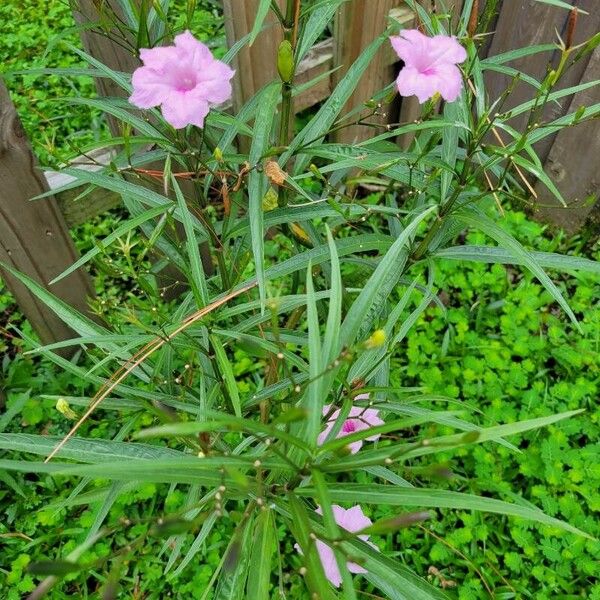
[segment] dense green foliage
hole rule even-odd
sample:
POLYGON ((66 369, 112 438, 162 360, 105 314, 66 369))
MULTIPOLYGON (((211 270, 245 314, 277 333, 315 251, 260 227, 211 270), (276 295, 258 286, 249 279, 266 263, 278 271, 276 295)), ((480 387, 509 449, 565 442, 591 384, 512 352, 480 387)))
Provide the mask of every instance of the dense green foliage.
MULTIPOLYGON (((42 164, 57 164, 63 157, 75 154, 89 142, 107 135, 99 111, 92 111, 86 106, 71 106, 59 99, 75 95, 91 96, 94 92, 94 84, 91 78, 66 79, 55 76, 41 78, 29 75, 10 78, 8 85, 20 117, 42 164)), ((60 33, 63 40, 77 44, 79 39, 68 3, 61 0, 50 2, 34 0, 0 3, 0 21, 2 25, 2 42, 0 46, 0 61, 2 65, 2 73, 36 67, 69 67, 82 66, 81 59, 59 42, 49 49, 49 44, 60 33), (72 32, 62 37, 63 32, 72 32)))
MULTIPOLYGON (((402 389, 407 421, 411 410, 436 409, 438 417, 383 436, 379 448, 456 433, 456 417, 485 428, 585 408, 586 413, 533 432, 468 447, 460 444, 478 440, 466 434, 457 447, 428 459, 414 458, 395 465, 393 475, 423 489, 454 490, 544 509, 545 513, 600 538, 596 515, 600 506, 597 441, 600 428, 595 404, 600 388, 600 285, 597 276, 581 273, 567 275, 548 269, 582 326, 579 332, 554 302, 557 297, 521 268, 436 258, 428 263, 430 282, 415 260, 388 298, 392 307, 400 303, 413 276, 417 289, 407 296, 403 318, 422 303, 433 278, 436 283, 429 307, 420 312, 412 330, 389 357, 389 389, 402 389)), ((81 481, 69 476, 22 473, 7 461, 0 473, 0 587, 6 600, 16 600, 34 589, 40 578, 27 571, 31 564, 64 559, 103 528, 104 536, 79 556, 79 563, 93 567, 69 574, 47 597, 96 597, 114 577, 120 580, 122 598, 201 598, 245 519, 243 501, 231 501, 226 512, 202 512, 194 522, 160 521, 166 515, 178 515, 199 499, 200 487, 143 481, 111 481, 99 475, 81 481), (215 524, 196 555, 192 541, 214 517, 215 524)), ((425 522, 371 538, 381 552, 462 600, 481 598, 600 598, 595 566, 600 558, 600 543, 548 525, 493 514, 434 508, 425 522)), ((160 279, 150 269, 148 238, 134 228, 90 262, 99 295, 92 305, 110 326, 113 338, 79 352, 67 368, 80 369, 77 375, 57 368, 44 356, 23 353, 32 345, 7 336, 0 344, 3 359, 0 383, 6 394, 6 412, 0 415, 0 432, 64 436, 98 387, 92 374, 108 375, 115 369, 105 359, 110 342, 135 340, 178 323, 195 298, 168 303, 161 295, 160 279)), ((212 341, 213 354, 204 351, 198 332, 147 364, 155 370, 154 380, 127 382, 141 391, 160 391, 162 400, 177 402, 178 414, 150 401, 138 404, 117 390, 77 434, 81 439, 130 441, 136 433, 175 415, 185 423, 194 421, 194 410, 186 412, 185 401, 234 403, 236 393, 246 401, 245 414, 252 417, 251 396, 265 386, 262 376, 273 359, 268 342, 250 334, 232 345, 217 318, 206 329, 226 346, 214 375, 194 381, 193 369, 220 354, 212 341)), ((46 99, 67 93, 92 95, 91 81, 69 90, 61 79, 25 80, 26 97, 15 89, 20 108, 39 103, 39 114, 23 109, 25 124, 44 162, 53 162, 75 150, 46 142, 44 134, 79 145, 105 134, 104 126, 92 124, 98 117, 46 99)), ((294 281, 268 280, 268 293, 276 298, 303 290, 302 306, 287 319, 272 318, 271 336, 297 365, 311 357, 315 333, 309 319, 328 320, 323 303, 311 305, 311 284, 334 295, 327 266, 294 272, 294 281), (308 304, 308 325, 301 311, 308 304)), ((547 231, 515 210, 497 218, 490 198, 482 208, 495 216, 502 230, 533 250, 600 257, 598 249, 547 231)), ((302 600, 308 597, 301 569, 303 562, 286 527, 277 527, 281 564, 274 563, 269 596, 302 600)), ((384 244, 412 221, 378 216, 347 229, 350 212, 330 218, 336 241, 351 241, 354 233, 371 234, 384 244)), ((338 296, 345 312, 379 258, 378 250, 341 263, 343 282, 352 292, 338 296)), ((129 218, 126 211, 116 211, 81 227, 74 235, 83 254, 129 218)), ((267 268, 303 254, 284 228, 265 242, 264 253, 267 268)), ((12 43, 20 49, 10 64, 14 67, 38 65, 39 49, 25 50, 33 37, 24 25, 13 24, 12 43)), ((376 305, 362 337, 351 338, 352 361, 372 351, 363 341, 374 328, 386 325, 387 307, 376 305)), ((0 294, 1 325, 30 339, 32 334, 7 295, 0 294)), ((222 26, 208 7, 193 23, 195 32, 214 39, 222 26)), ((60 3, 40 15, 63 31, 69 20, 67 6, 60 3)), ((399 507, 374 502, 363 509, 374 521, 396 515, 399 507)), ((239 280, 253 274, 249 236, 244 237, 239 280)), ((291 399, 274 393, 273 417, 294 424, 294 412, 279 411, 291 399)), ((336 481, 373 484, 372 474, 351 468, 336 481)), ((471 231, 455 242, 465 249, 490 243, 485 235, 471 231)), ((58 45, 47 55, 60 66, 79 64, 58 45)), ((323 189, 318 179, 300 179, 299 194, 320 193, 323 189)), ((235 446, 242 436, 226 428, 214 448, 235 446)), ((377 193, 357 200, 357 205, 383 205, 390 197, 377 193)), ((227 475, 243 489, 250 478, 233 468, 227 475)), ((316 219, 311 241, 324 239, 324 219, 316 219)), ((361 578, 360 591, 378 595, 378 586, 361 578)), ((179 450, 182 435, 154 448, 179 450)), ((27 453, 1 451, 0 459, 25 458, 27 453)), ((229 287, 213 276, 211 293, 229 287)), ((220 219, 213 206, 206 211, 210 219, 220 219)), ((248 314, 261 323, 256 304, 248 314)), ((175 28, 185 27, 181 10, 175 28)), ((383 155, 390 150, 384 143, 376 148, 383 155)), ((196 438, 184 440, 197 452, 196 438)), ((345 457, 332 453, 333 464, 345 457)), ((133 213, 141 207, 128 200, 133 213)), ((231 333, 239 323, 230 318, 231 333)))
MULTIPOLYGON (((516 494, 600 538, 596 515, 600 508, 600 476, 597 445, 600 429, 595 403, 600 389, 600 286, 596 277, 581 275, 569 287, 574 310, 582 315, 583 337, 567 325, 563 315, 549 308, 541 286, 506 267, 444 261, 440 266, 446 290, 452 290, 453 304, 446 307, 446 314, 434 305, 420 318, 411 337, 395 358, 393 371, 398 384, 421 386, 428 393, 455 399, 473 422, 488 424, 533 418, 582 407, 587 414, 523 437, 520 454, 494 444, 457 451, 441 462, 437 477, 450 478, 449 487, 479 493, 516 494), (438 355, 440 346, 446 349, 443 357, 438 355)), ((520 520, 441 510, 432 522, 377 540, 382 549, 395 550, 402 561, 424 576, 433 565, 445 580, 456 582, 460 600, 487 598, 486 585, 500 598, 600 598, 600 585, 596 581, 596 568, 600 555, 600 543, 520 520)), ((83 540, 101 505, 59 507, 71 495, 69 486, 46 477, 34 485, 26 477, 13 475, 0 493, 0 552, 5 571, 0 571, 0 586, 9 590, 7 600, 16 600, 34 587, 34 578, 24 570, 29 562, 62 557, 83 540), (29 537, 2 537, 14 531, 29 537)), ((12 360, 4 358, 2 380, 8 395, 8 406, 17 412, 5 431, 36 432, 41 426, 50 433, 65 433, 71 422, 55 408, 58 396, 84 396, 94 392, 47 362, 20 354, 12 360)), ((162 575, 163 561, 157 557, 164 542, 160 539, 146 546, 140 559, 132 561, 127 580, 143 597, 160 599, 170 592, 181 598, 196 597, 209 580, 228 540, 225 524, 210 535, 205 562, 188 566, 173 587, 162 575)), ((118 527, 123 518, 149 520, 180 510, 185 501, 184 492, 148 483, 125 492, 110 510, 108 524, 118 527)), ((549 234, 521 213, 508 213, 505 223, 515 234, 550 251, 582 252, 577 241, 549 234)), ((111 298, 137 299, 136 314, 151 313, 152 304, 142 294, 125 291, 127 285, 115 285, 108 291, 106 274, 98 272, 95 279, 108 304, 111 298)), ((119 428, 112 412, 101 412, 86 426, 85 437, 103 437, 116 434, 119 428)), ((85 598, 99 583, 72 575, 48 597, 58 600, 67 592, 85 598)), ((260 366, 253 356, 238 351, 236 375, 244 377, 260 366)), ((111 544, 99 543, 83 557, 90 562, 111 552, 111 544)), ((287 546, 286 572, 299 567, 294 550, 287 546)), ((421 473, 416 467, 403 475, 408 479, 436 477, 435 471, 421 473)), ((118 270, 128 271, 127 262, 118 250, 111 255, 118 270)), ((150 521, 138 524, 127 533, 134 536, 153 527, 150 521)), ((9 295, 2 295, 0 311, 14 311, 9 295)), ((90 229, 79 236, 82 250, 88 249, 90 229)), ((292 598, 303 598, 301 584, 293 584, 292 598)), ((386 508, 371 512, 373 518, 387 516, 386 508)), ((149 424, 149 419, 136 419, 133 429, 149 424)), ((428 435, 446 432, 442 426, 428 431, 428 435)), ((116 545, 129 538, 124 533, 116 536, 116 545)), ((103 227, 117 226, 105 217, 103 227)), ((95 223, 94 232, 101 235, 102 229, 95 223)), ((471 242, 483 241, 475 233, 471 242)))
MULTIPOLYGON (((24 74, 9 78, 8 83, 11 96, 41 164, 54 166, 82 153, 89 144, 108 137, 108 129, 100 111, 85 105, 70 104, 64 100, 70 97, 90 97, 95 95, 94 81, 88 77, 61 77, 56 75, 44 76, 24 74)), ((49 67, 82 67, 86 64, 66 44, 81 45, 79 35, 68 0, 7 0, 0 3, 0 21, 2 25, 2 42, 0 46, 0 74, 49 67)), ((187 0, 177 0, 172 11, 172 26, 177 30, 190 26, 197 36, 216 49, 218 55, 223 53, 225 44, 222 17, 215 5, 208 0, 198 3, 189 20, 186 9, 187 0)))

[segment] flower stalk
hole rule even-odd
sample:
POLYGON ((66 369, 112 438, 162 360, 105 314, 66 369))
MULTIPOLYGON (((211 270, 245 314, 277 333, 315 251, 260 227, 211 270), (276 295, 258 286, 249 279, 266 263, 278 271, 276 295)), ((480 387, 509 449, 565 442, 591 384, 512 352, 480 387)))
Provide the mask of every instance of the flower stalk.
MULTIPOLYGON (((292 89, 295 73, 295 47, 299 22, 299 12, 300 0, 287 0, 284 24, 284 40, 280 46, 278 54, 278 69, 282 82, 282 94, 281 117, 278 140, 278 146, 286 146, 289 140, 291 118, 292 120, 292 89)), ((282 187, 279 194, 278 203, 280 207, 287 206, 287 188, 282 187)))

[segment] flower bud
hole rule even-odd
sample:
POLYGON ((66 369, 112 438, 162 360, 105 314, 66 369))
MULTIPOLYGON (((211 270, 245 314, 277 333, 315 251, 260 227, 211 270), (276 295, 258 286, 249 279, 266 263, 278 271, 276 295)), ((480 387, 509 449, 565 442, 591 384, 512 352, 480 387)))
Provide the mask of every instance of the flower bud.
POLYGON ((374 332, 371 336, 365 343, 365 347, 368 349, 374 349, 380 347, 385 343, 386 339, 386 335, 384 330, 380 329, 374 332))
POLYGON ((67 418, 73 420, 77 419, 78 415, 71 409, 68 402, 63 398, 58 398, 56 405, 56 409, 67 418))
POLYGON ((223 154, 221 149, 217 146, 214 151, 213 155, 216 161, 217 160, 219 162, 223 162, 223 154))
POLYGON ((283 40, 279 46, 277 62, 278 73, 281 79, 284 83, 291 83, 294 75, 294 59, 292 45, 288 40, 283 40))
POLYGON ((575 113, 573 120, 573 124, 577 124, 580 120, 584 115, 586 111, 586 107, 584 106, 580 106, 575 113))
POLYGON ((278 206, 278 194, 271 186, 264 196, 262 202, 262 207, 264 212, 268 212, 277 208, 278 206))
POLYGON ((555 70, 553 68, 549 73, 547 79, 547 81, 548 87, 552 87, 557 81, 560 73, 555 70))
POLYGON ((312 247, 312 243, 310 238, 306 232, 299 224, 295 223, 290 223, 290 230, 295 239, 303 245, 308 247, 312 247))

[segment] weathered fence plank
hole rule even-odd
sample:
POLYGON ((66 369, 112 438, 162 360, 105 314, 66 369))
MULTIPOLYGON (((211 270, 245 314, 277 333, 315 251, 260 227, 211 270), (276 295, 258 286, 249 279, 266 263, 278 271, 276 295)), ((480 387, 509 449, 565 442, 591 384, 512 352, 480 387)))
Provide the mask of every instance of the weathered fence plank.
MULTIPOLYGON (((334 62, 339 68, 334 75, 334 84, 340 80, 365 48, 387 28, 389 14, 391 10, 405 5, 403 0, 380 0, 374 4, 371 0, 355 0, 343 4, 336 18, 334 50, 334 62)), ((361 78, 355 90, 342 110, 343 114, 365 103, 377 92, 394 80, 394 68, 390 62, 390 52, 389 45, 383 45, 361 78)), ((367 126, 355 125, 340 130, 335 136, 340 142, 351 142, 364 139, 372 135, 373 129, 367 126)), ((389 121, 390 115, 370 118, 370 122, 384 124, 389 121)))
MULTIPOLYGON (((592 190, 597 182, 592 163, 587 168, 585 164, 593 155, 586 152, 586 157, 581 157, 582 128, 565 130, 554 136, 549 136, 534 146, 548 173, 563 193, 568 204, 574 202, 573 209, 551 208, 540 206, 539 214, 543 219, 565 227, 572 231, 582 224, 585 216, 593 206, 585 207, 586 190, 592 190), (569 156, 563 154, 568 148, 569 156)), ((489 49, 489 56, 503 53, 516 48, 557 42, 557 31, 564 39, 570 12, 562 8, 529 0, 505 0, 502 4, 492 42, 489 49)), ((600 31, 600 15, 597 10, 597 0, 583 0, 579 2, 570 2, 590 14, 580 14, 574 32, 573 45, 580 43, 600 31)), ((539 80, 543 80, 549 68, 556 68, 560 59, 560 50, 544 52, 508 63, 513 67, 521 70, 539 80)), ((582 104, 593 104, 600 101, 600 92, 597 87, 572 99, 568 97, 561 102, 551 102, 547 104, 540 118, 546 121, 558 118, 582 104)), ((589 57, 570 67, 557 86, 561 89, 576 85, 582 80, 590 62, 589 57)), ((524 82, 519 82, 501 110, 506 111, 535 97, 533 88, 524 82)), ((488 96, 491 100, 498 98, 510 83, 510 78, 494 72, 486 78, 488 96)), ((539 204, 552 205, 555 200, 540 184, 535 187, 539 204)), ((509 121, 516 130, 523 130, 527 125, 529 114, 525 113, 509 121)), ((597 138, 597 123, 590 123, 585 126, 593 130, 590 140, 597 138)))
MULTIPOLYGON (((47 287, 48 282, 78 259, 78 255, 56 201, 52 198, 31 202, 31 198, 48 190, 47 183, 36 162, 5 84, 0 80, 0 259, 47 287)), ((7 285, 15 297, 20 308, 44 344, 73 337, 73 331, 11 275, 2 273, 7 285)), ((85 272, 77 271, 49 289, 55 295, 82 312, 86 311, 86 298, 94 293, 91 282, 85 272)))
MULTIPOLYGON (((547 172, 566 199, 568 207, 564 208, 544 186, 537 184, 536 189, 538 194, 539 216, 544 220, 559 225, 570 233, 577 231, 585 222, 592 210, 600 192, 600 121, 596 120, 582 126, 563 129, 556 136, 549 152, 545 167, 547 172), (585 135, 585 147, 582 147, 583 137, 585 135)), ((598 102, 598 89, 591 88, 575 95, 570 103, 569 112, 575 111, 581 106, 588 106, 598 102)), ((600 48, 597 48, 592 55, 581 82, 600 80, 600 48)))
MULTIPOLYGON (((489 51, 490 56, 500 54, 522 47, 557 42, 556 31, 564 36, 569 14, 566 9, 530 0, 511 0, 502 4, 492 42, 489 51)), ((522 71, 540 81, 545 77, 549 67, 556 67, 560 58, 560 51, 542 52, 508 63, 513 67, 522 71)), ((591 36, 600 29, 600 19, 593 7, 597 4, 597 0, 584 0, 578 3, 579 8, 590 11, 590 16, 580 15, 575 33, 574 44, 591 36)), ((501 110, 506 111, 534 97, 534 89, 526 82, 519 82, 501 110)), ((494 72, 486 77, 487 91, 490 99, 497 99, 511 82, 511 78, 494 72)), ((584 60, 570 68, 560 82, 559 88, 565 88, 577 84, 580 80, 588 62, 584 60)), ((543 115, 544 120, 555 119, 565 114, 568 103, 547 103, 543 115)), ((544 163, 554 139, 549 137, 536 144, 536 152, 544 163)), ((511 126, 521 131, 527 125, 528 113, 524 113, 510 121, 511 126)))
MULTIPOLYGON (((270 10, 264 24, 265 30, 261 32, 255 40, 252 46, 247 45, 239 51, 234 61, 236 76, 233 81, 234 91, 233 105, 236 112, 265 85, 277 77, 277 54, 279 45, 283 38, 282 28, 270 10)), ((260 0, 223 0, 223 5, 227 38, 229 47, 252 31, 260 0)), ((284 10, 284 0, 277 0, 280 7, 284 10)))
MULTIPOLYGON (((90 30, 89 25, 95 23, 106 22, 106 17, 99 11, 114 10, 116 15, 120 15, 119 1, 113 0, 103 0, 102 4, 94 0, 77 0, 77 9, 73 11, 74 20, 79 24, 86 24, 87 28, 81 30, 80 36, 86 52, 112 69, 121 72, 131 73, 138 67, 140 63, 134 52, 125 46, 114 42, 109 36, 123 36, 113 28, 108 33, 101 28, 90 30)), ((105 97, 126 97, 127 93, 109 78, 97 78, 95 82, 99 95, 105 97)), ((119 121, 110 115, 107 115, 107 120, 113 135, 121 135, 121 126, 119 121)))

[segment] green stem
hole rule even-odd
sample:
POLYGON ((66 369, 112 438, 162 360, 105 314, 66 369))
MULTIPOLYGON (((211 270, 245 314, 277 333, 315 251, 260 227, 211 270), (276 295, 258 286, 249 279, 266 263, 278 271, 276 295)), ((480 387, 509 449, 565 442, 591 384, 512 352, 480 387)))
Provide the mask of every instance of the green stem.
POLYGON ((471 161, 471 153, 469 148, 465 157, 465 162, 457 185, 451 197, 440 209, 437 219, 418 246, 412 256, 413 260, 418 260, 422 258, 427 251, 432 240, 439 230, 445 218, 450 212, 458 199, 460 193, 464 188, 465 183, 469 174, 471 161))
MULTIPOLYGON (((290 130, 290 124, 292 113, 292 88, 294 75, 293 73, 291 81, 282 83, 282 94, 281 117, 278 140, 279 147, 288 145, 290 130)), ((286 5, 286 11, 284 21, 284 39, 292 44, 294 24, 294 0, 287 0, 286 5)), ((282 187, 279 194, 278 203, 279 207, 285 207, 288 202, 288 196, 286 187, 282 187)))
POLYGON ((292 103, 292 85, 289 83, 282 83, 282 100, 281 119, 278 142, 279 146, 287 146, 289 135, 289 129, 291 117, 292 103))

